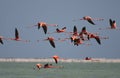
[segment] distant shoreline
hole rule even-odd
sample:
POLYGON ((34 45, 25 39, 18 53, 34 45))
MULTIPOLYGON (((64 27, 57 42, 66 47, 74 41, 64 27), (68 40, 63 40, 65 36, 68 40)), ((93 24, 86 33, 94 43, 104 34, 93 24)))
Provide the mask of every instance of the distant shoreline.
MULTIPOLYGON (((120 59, 113 59, 99 58, 92 58, 92 60, 76 59, 60 59, 57 61, 62 62, 70 62, 68 63, 73 62, 81 62, 86 63, 93 62, 106 63, 120 63, 120 59)), ((0 58, 0 62, 53 62, 55 61, 51 58, 0 58)))

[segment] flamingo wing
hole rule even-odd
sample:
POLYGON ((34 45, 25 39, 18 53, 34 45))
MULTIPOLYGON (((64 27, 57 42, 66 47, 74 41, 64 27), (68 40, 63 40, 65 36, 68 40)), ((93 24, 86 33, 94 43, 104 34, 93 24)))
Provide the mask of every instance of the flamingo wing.
POLYGON ((100 38, 98 36, 94 38, 96 39, 96 40, 98 44, 101 44, 100 38))
POLYGON ((40 23, 38 23, 38 29, 40 29, 40 23))
POLYGON ((86 21, 88 21, 88 22, 94 25, 96 24, 90 19, 86 21))
POLYGON ((1 38, 0 39, 0 43, 3 44, 3 42, 1 38))
POLYGON ((50 43, 53 48, 55 48, 55 44, 53 40, 49 40, 50 43))
POLYGON ((56 65, 58 62, 57 58, 54 58, 56 65))
POLYGON ((82 32, 85 31, 86 31, 86 27, 85 26, 82 28, 82 32))
POLYGON ((41 27, 43 28, 45 35, 47 32, 47 26, 45 25, 41 27))
POLYGON ((18 39, 19 37, 19 33, 16 27, 15 30, 15 38, 18 39))
POLYGON ((66 27, 63 27, 62 30, 66 29, 66 27))
POLYGON ((57 27, 56 30, 58 33, 60 31, 57 27))
POLYGON ((110 18, 109 21, 111 27, 113 23, 113 22, 110 18))
POLYGON ((77 28, 78 27, 74 26, 73 31, 75 34, 77 32, 77 28))

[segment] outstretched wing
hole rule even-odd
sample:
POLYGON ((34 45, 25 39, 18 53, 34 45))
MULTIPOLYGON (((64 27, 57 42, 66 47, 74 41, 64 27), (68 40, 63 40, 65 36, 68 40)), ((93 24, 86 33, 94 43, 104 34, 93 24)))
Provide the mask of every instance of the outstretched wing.
POLYGON ((19 37, 19 33, 16 27, 15 30, 15 38, 18 39, 19 37))
POLYGON ((49 40, 50 43, 53 48, 55 48, 55 44, 53 40, 49 40))
POLYGON ((113 23, 113 22, 110 18, 109 21, 111 27, 113 23))
POLYGON ((1 38, 0 39, 0 43, 3 44, 3 42, 1 38))
POLYGON ((88 22, 94 25, 96 24, 90 19, 86 21, 88 21, 88 22))
POLYGON ((76 33, 77 32, 77 28, 78 27, 74 26, 73 31, 73 33, 76 33))
POLYGON ((48 26, 44 25, 42 27, 44 31, 45 35, 47 32, 47 27, 48 26))
POLYGON ((57 58, 54 58, 56 65, 58 62, 57 58))
POLYGON ((66 27, 63 27, 62 30, 66 29, 66 27))
POLYGON ((98 44, 101 44, 100 38, 98 36, 94 38, 96 39, 96 40, 98 44))
POLYGON ((40 23, 38 23, 38 29, 40 29, 40 23))

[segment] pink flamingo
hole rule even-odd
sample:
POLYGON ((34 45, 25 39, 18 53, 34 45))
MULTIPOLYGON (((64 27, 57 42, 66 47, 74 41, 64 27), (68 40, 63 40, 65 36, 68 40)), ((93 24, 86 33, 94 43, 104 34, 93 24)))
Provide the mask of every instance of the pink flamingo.
POLYGON ((57 27, 56 31, 57 33, 61 33, 66 31, 66 27, 61 28, 63 29, 58 29, 57 27))
POLYGON ((18 41, 29 42, 28 40, 24 40, 20 39, 18 30, 17 29, 16 27, 15 29, 15 38, 9 38, 7 39, 18 41))
POLYGON ((66 27, 61 28, 63 29, 56 28, 56 31, 51 33, 47 33, 49 34, 56 33, 61 33, 66 32, 67 34, 66 29, 66 27))
POLYGON ((52 37, 48 37, 48 38, 44 40, 49 40, 50 45, 54 48, 55 48, 55 44, 54 40, 56 40, 52 37))
POLYGON ((81 32, 80 32, 79 36, 83 38, 83 34, 87 35, 88 41, 90 38, 94 38, 98 43, 99 44, 101 44, 100 37, 98 35, 91 33, 90 33, 86 31, 86 27, 83 27, 81 32))
POLYGON ((74 40, 74 45, 78 45, 77 46, 80 44, 83 44, 83 40, 79 38, 75 39, 74 40))
POLYGON ((48 24, 44 22, 38 22, 38 24, 33 26, 38 26, 38 28, 39 30, 41 26, 42 27, 45 34, 47 33, 47 26, 59 26, 56 24, 48 24))
MULTIPOLYGON (((85 16, 81 19, 78 20, 85 20, 89 22, 90 24, 94 25, 96 24, 92 21, 95 20, 101 21, 105 19, 99 18, 93 18, 89 16, 85 16)), ((74 19, 74 21, 75 21, 75 20, 74 19)))
MULTIPOLYGON (((111 19, 109 19, 109 21, 110 27, 104 28, 107 29, 118 29, 117 24, 116 26, 116 21, 111 19)), ((103 30, 103 28, 99 28, 99 30, 103 30)))
POLYGON ((94 23, 92 18, 89 16, 84 16, 83 19, 79 19, 82 20, 86 20, 90 23, 94 25, 96 24, 94 23))
POLYGON ((110 22, 111 29, 117 29, 116 23, 115 20, 109 19, 109 24, 110 22))
POLYGON ((98 44, 101 44, 101 41, 99 36, 95 34, 91 33, 88 34, 88 39, 93 38, 97 41, 98 44))
POLYGON ((55 55, 52 57, 54 59, 56 64, 58 63, 59 56, 55 55))

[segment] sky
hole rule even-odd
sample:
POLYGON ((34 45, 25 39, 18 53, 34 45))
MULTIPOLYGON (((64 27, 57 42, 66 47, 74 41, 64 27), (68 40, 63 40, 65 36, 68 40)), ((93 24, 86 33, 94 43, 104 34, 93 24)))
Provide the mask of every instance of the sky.
POLYGON ((85 58, 86 56, 96 58, 120 58, 120 44, 119 39, 120 41, 120 35, 119 37, 120 30, 99 30, 99 28, 105 28, 110 26, 109 24, 109 20, 110 18, 114 20, 116 20, 117 26, 120 27, 120 9, 119 11, 120 4, 119 6, 120 1, 118 0, 67 0, 0 0, 0 36, 2 36, 6 38, 14 38, 14 34, 15 28, 17 28, 19 32, 20 37, 24 40, 30 40, 30 42, 19 42, 11 40, 4 40, 3 38, 4 45, 0 44, 0 57, 3 58, 10 58, 8 57, 17 58, 46 58, 50 57, 54 55, 57 55, 63 58, 85 58), (63 33, 59 34, 56 33, 52 34, 47 34, 45 35, 41 27, 38 31, 37 27, 29 27, 35 25, 39 22, 41 22, 41 21, 45 22, 49 24, 57 24, 60 26, 56 27, 48 26, 48 32, 54 32, 56 28, 61 28, 65 26, 67 27, 67 32, 72 32, 73 30, 74 25, 76 25, 78 29, 79 32, 83 26, 87 26, 86 27, 89 32, 95 33, 98 32, 100 37, 101 36, 106 36, 110 38, 106 40, 102 39, 101 40, 101 45, 98 45, 94 38, 89 40, 91 41, 87 41, 84 43, 88 43, 93 44, 89 46, 85 45, 74 46, 70 41, 71 40, 67 40, 63 42, 57 41, 55 41, 56 48, 54 48, 50 45, 48 41, 44 41, 47 37, 51 36, 55 38, 55 39, 60 38, 67 38, 71 36, 68 34, 63 33), (80 19, 85 16, 90 16, 93 18, 102 18, 105 20, 101 21, 94 21, 97 25, 93 25, 84 20, 77 20, 78 19, 80 19), (73 21, 75 18, 77 21, 73 21), (37 40, 41 40, 38 43, 37 40))

